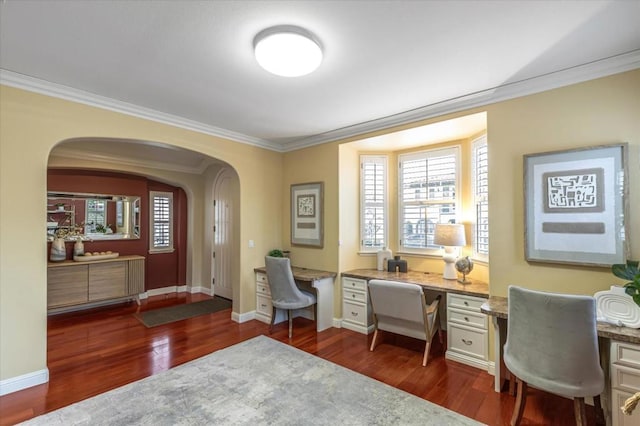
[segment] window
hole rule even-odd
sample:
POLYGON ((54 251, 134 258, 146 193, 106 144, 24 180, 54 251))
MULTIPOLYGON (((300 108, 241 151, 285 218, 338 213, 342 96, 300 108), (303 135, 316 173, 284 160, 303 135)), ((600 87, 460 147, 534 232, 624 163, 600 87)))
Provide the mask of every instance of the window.
POLYGON ((457 212, 459 147, 418 152, 399 156, 399 223, 400 247, 404 249, 439 249, 433 243, 435 223, 457 223, 457 212))
POLYGON ((173 251, 173 194, 169 192, 162 192, 150 191, 151 207, 151 215, 150 226, 151 230, 150 237, 150 252, 160 252, 173 251))
POLYGON ((486 135, 475 140, 472 144, 472 174, 473 202, 475 209, 475 221, 473 233, 473 256, 481 259, 486 259, 489 254, 489 224, 488 219, 489 215, 488 204, 488 156, 486 135))
POLYGON ((100 232, 104 232, 106 225, 107 227, 106 218, 106 200, 92 199, 88 199, 86 202, 86 217, 85 222, 86 228, 86 232, 91 233, 100 232))
POLYGON ((360 174, 361 214, 361 251, 376 251, 387 245, 387 156, 369 156, 363 155, 360 158, 361 176, 360 174))

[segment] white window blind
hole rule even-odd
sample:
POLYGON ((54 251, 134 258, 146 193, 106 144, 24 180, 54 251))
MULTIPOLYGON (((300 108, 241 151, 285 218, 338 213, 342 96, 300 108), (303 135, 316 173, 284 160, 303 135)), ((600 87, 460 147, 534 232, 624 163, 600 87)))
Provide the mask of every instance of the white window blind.
POLYGON ((361 251, 375 251, 387 245, 387 156, 368 156, 364 155, 360 157, 361 167, 360 181, 361 185, 360 191, 361 197, 361 251))
POLYGON ((151 251, 173 251, 173 194, 169 192, 159 192, 153 191, 150 193, 151 205, 151 251))
POLYGON ((434 229, 436 223, 455 223, 457 218, 457 208, 459 147, 433 150, 403 155, 399 156, 399 224, 400 246, 409 249, 435 249, 440 248, 433 245, 434 229))
POLYGON ((472 145, 472 162, 473 168, 472 172, 473 180, 473 194, 475 210, 475 220, 473 236, 473 246, 474 256, 481 258, 489 256, 489 220, 488 197, 488 153, 486 135, 474 141, 472 145))

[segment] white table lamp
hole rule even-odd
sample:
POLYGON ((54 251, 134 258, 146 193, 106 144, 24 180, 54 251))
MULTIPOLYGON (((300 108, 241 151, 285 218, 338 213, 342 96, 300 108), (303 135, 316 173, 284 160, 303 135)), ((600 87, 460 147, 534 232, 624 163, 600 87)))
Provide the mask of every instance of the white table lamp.
POLYGON ((453 280, 457 279, 457 273, 455 267, 455 262, 457 258, 457 251, 454 247, 461 247, 466 245, 465 232, 464 225, 460 224, 436 224, 434 234, 434 244, 439 245, 444 247, 443 259, 445 263, 443 278, 453 280))

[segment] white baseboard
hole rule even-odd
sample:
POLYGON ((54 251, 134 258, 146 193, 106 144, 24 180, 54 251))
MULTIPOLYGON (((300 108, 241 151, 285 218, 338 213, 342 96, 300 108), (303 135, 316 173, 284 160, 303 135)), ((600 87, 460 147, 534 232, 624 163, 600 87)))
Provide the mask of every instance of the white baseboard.
POLYGON ((243 323, 251 320, 256 319, 256 313, 255 311, 251 311, 241 314, 239 314, 235 312, 232 312, 232 316, 231 319, 235 322, 239 323, 243 323))
POLYGON ((493 361, 489 361, 487 364, 487 373, 493 376, 495 376, 495 362, 493 361))
POLYGON ((28 388, 49 382, 49 372, 47 368, 40 370, 0 381, 0 396, 1 396, 28 388))
POLYGON ((342 319, 338 318, 333 318, 333 324, 332 324, 334 328, 342 328, 342 319))
POLYGON ((451 360, 455 361, 478 368, 482 370, 489 371, 489 361, 482 360, 468 356, 463 355, 452 351, 448 349, 445 354, 445 358, 451 360))

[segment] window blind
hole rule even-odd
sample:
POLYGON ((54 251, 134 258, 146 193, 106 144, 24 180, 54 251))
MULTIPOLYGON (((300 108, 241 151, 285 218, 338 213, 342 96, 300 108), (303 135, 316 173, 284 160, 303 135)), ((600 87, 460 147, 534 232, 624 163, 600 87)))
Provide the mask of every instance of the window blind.
POLYGON ((488 197, 488 150, 485 136, 473 142, 473 157, 472 161, 473 167, 473 189, 475 209, 475 221, 473 246, 475 255, 487 256, 489 253, 489 220, 488 197))
POLYGON ((386 239, 387 231, 387 217, 386 213, 387 195, 387 158, 384 156, 361 156, 361 250, 365 251, 382 248, 387 245, 386 239))

